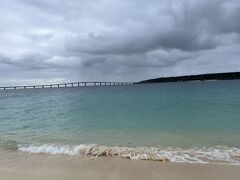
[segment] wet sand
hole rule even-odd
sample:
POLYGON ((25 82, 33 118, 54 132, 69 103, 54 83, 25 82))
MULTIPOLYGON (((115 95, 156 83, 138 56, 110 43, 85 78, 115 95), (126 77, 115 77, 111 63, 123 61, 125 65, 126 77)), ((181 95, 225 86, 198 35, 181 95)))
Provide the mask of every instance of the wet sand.
POLYGON ((0 179, 3 180, 58 180, 73 180, 77 179, 96 180, 103 180, 107 179, 112 180, 122 180, 126 179, 137 180, 154 179, 159 180, 163 179, 164 180, 240 180, 240 166, 212 164, 197 164, 177 163, 153 161, 148 161, 132 160, 117 158, 85 158, 56 155, 30 154, 19 152, 0 152, 0 179))

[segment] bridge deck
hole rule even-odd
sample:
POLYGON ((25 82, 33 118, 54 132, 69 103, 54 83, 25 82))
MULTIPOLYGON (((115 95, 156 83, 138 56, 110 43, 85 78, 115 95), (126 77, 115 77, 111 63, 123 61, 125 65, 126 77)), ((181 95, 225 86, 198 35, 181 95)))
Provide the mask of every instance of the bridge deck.
POLYGON ((0 90, 15 89, 26 89, 43 88, 53 88, 70 87, 76 87, 93 86, 111 86, 126 85, 135 84, 132 82, 76 82, 72 83, 68 83, 50 84, 34 85, 30 85, 14 86, 10 86, 0 87, 0 90))

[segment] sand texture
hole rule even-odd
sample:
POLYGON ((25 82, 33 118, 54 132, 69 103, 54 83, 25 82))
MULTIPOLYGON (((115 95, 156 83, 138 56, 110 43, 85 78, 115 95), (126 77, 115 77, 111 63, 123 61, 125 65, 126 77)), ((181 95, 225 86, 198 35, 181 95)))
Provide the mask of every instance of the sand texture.
POLYGON ((149 180, 153 179, 158 180, 230 180, 240 180, 240 166, 209 164, 198 164, 176 163, 153 161, 148 161, 132 160, 117 158, 83 158, 58 155, 50 155, 19 153, 4 153, 0 152, 0 179, 3 180, 57 180, 73 180, 77 179, 102 180, 108 179, 109 180, 122 180, 126 179, 137 180, 149 180))

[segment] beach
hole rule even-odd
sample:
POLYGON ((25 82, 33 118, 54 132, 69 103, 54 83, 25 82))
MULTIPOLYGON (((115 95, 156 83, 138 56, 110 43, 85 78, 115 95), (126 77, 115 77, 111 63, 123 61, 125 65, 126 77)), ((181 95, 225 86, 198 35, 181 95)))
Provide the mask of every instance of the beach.
POLYGON ((68 179, 133 179, 196 180, 200 179, 219 180, 240 180, 240 120, 239 102, 240 87, 239 80, 230 81, 192 82, 178 83, 146 84, 119 86, 34 89, 1 91, 0 100, 0 180, 13 180, 68 179))
POLYGON ((2 0, 0 8, 0 154, 0 180, 240 180, 240 9, 240 0, 128 0, 2 0))
POLYGON ((43 180, 41 179, 50 180, 73 180, 77 179, 96 180, 106 179, 113 180, 131 179, 132 180, 149 180, 153 179, 158 180, 204 180, 239 180, 240 176, 240 166, 231 165, 207 164, 197 164, 177 163, 153 161, 133 160, 118 158, 108 158, 104 157, 98 158, 89 158, 71 157, 62 155, 58 155, 30 154, 18 152, 0 152, 0 179, 5 180, 43 180))

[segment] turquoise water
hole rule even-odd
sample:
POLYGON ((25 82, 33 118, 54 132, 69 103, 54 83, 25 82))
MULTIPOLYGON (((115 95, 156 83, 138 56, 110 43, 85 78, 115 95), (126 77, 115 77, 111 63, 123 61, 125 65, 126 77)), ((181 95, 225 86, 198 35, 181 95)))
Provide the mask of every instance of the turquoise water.
MULTIPOLYGON (((45 152, 43 145, 53 148, 74 147, 81 145, 96 144, 111 147, 117 146, 133 148, 134 147, 160 147, 165 150, 171 148, 183 150, 196 148, 200 149, 222 147, 219 149, 227 149, 235 148, 236 153, 240 153, 240 81, 236 80, 234 81, 220 81, 154 84, 149 84, 122 86, 114 86, 67 88, 37 89, 0 91, 0 148, 6 149, 26 147, 34 147, 37 153, 41 146, 41 152, 45 152)), ((24 151, 32 151, 28 149, 24 151)))

